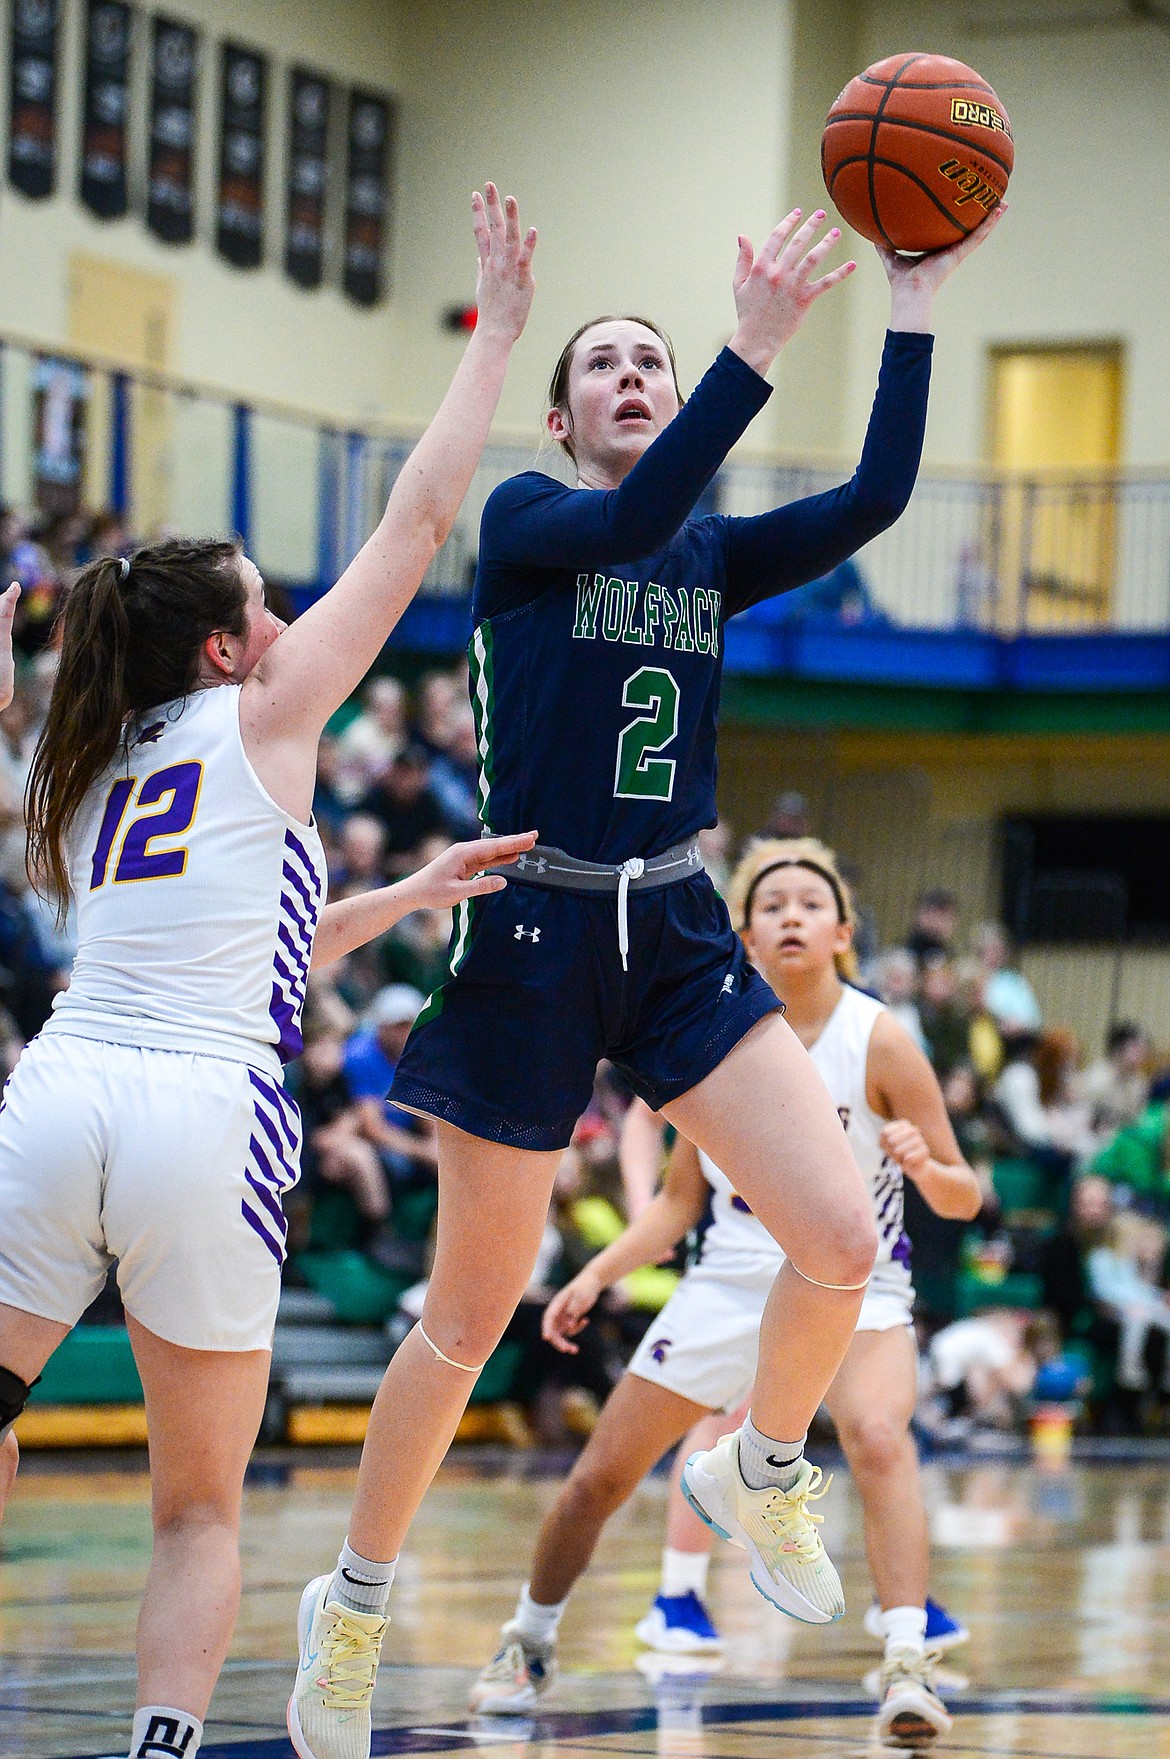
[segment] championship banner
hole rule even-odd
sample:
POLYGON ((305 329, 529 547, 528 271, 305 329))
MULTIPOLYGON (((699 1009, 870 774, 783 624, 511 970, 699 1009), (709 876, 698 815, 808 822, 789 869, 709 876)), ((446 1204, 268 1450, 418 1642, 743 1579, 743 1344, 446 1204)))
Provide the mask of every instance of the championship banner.
POLYGON ((31 199, 49 197, 55 185, 56 138, 56 77, 59 0, 13 0, 11 19, 9 134, 8 166, 10 183, 31 199))
POLYGON ((290 73, 288 170, 286 220, 285 271, 294 282, 307 289, 319 287, 323 275, 330 85, 325 78, 295 66, 290 73))
POLYGON ((374 305, 383 295, 383 258, 388 200, 388 175, 393 111, 389 100, 354 89, 349 96, 348 149, 343 275, 343 289, 357 304, 374 305))
POLYGON ((173 245, 190 242, 194 234, 194 196, 193 192, 196 83, 199 39, 196 29, 156 14, 153 23, 147 225, 158 238, 173 245))
POLYGON ((217 248, 226 259, 242 269, 258 267, 263 258, 264 201, 265 113, 267 57, 227 42, 222 49, 221 106, 221 133, 217 211, 217 248))
POLYGON ((118 218, 127 212, 127 99, 130 41, 130 7, 125 0, 88 0, 86 23, 86 50, 79 191, 82 202, 102 219, 118 218))

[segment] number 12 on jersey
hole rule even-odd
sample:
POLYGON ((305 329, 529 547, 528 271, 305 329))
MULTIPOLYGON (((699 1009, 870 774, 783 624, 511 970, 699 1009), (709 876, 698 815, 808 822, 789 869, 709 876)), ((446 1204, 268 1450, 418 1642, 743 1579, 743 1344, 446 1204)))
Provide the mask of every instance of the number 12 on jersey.
POLYGON ((680 694, 679 687, 669 670, 653 667, 642 667, 624 682, 622 707, 645 710, 623 728, 618 740, 614 797, 669 802, 672 798, 677 761, 656 756, 677 737, 680 694))
POLYGON ((100 888, 106 881, 112 853, 132 798, 137 809, 153 807, 155 811, 137 811, 126 829, 113 876, 114 883, 180 876, 185 871, 188 852, 184 846, 161 851, 151 850, 150 844, 160 837, 180 835, 190 829, 196 814, 204 765, 196 760, 171 765, 148 776, 139 788, 135 777, 121 778, 112 785, 99 829, 92 861, 90 891, 100 888))

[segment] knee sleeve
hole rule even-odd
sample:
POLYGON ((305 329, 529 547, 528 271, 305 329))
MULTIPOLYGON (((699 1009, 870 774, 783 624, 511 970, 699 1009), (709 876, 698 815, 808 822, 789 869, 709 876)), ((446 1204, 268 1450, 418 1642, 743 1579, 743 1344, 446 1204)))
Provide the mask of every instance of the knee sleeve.
POLYGON ((4 1441, 24 1408, 35 1381, 30 1386, 12 1372, 0 1366, 0 1444, 4 1441))

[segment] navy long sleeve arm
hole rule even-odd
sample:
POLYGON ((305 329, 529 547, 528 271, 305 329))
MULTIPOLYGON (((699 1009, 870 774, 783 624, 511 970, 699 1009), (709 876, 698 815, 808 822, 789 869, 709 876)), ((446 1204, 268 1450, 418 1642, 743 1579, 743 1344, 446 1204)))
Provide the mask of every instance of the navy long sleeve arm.
POLYGON ((544 569, 567 565, 591 568, 634 562, 665 547, 681 527, 735 443, 772 393, 769 384, 737 355, 725 347, 677 415, 650 446, 619 487, 612 490, 571 489, 535 471, 509 480, 493 493, 484 509, 480 553, 494 562, 544 569))
POLYGON ((757 516, 726 519, 727 579, 726 616, 826 574, 898 519, 907 505, 916 480, 925 432, 933 337, 915 332, 887 332, 876 395, 858 468, 847 483, 757 516))

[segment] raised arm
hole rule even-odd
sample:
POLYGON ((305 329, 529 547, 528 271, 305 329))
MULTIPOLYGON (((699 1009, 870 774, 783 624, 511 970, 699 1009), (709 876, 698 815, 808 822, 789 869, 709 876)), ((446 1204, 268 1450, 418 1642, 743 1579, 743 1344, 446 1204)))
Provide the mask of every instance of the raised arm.
POLYGON ((534 472, 515 479, 498 489, 485 506, 480 551, 493 561, 537 567, 599 567, 637 560, 665 546, 679 529, 735 444, 772 392, 763 377, 817 299, 846 279, 857 265, 848 262, 817 280, 813 277, 841 234, 836 228, 812 243, 826 215, 821 209, 802 225, 800 210, 794 210, 772 232, 757 257, 749 240, 741 235, 732 285, 738 318, 735 333, 694 392, 616 488, 570 489, 534 472))
POLYGON ((891 287, 891 314, 876 395, 858 468, 848 483, 751 518, 727 520, 728 567, 727 616, 828 573, 897 520, 906 507, 916 482, 925 432, 933 339, 931 332, 934 296, 945 280, 989 235, 1006 209, 1003 205, 990 219, 954 247, 912 260, 878 249, 891 287))
POLYGON ((249 752, 283 744, 314 747, 325 722, 363 678, 419 586, 425 570, 448 535, 479 462, 501 392, 512 347, 524 327, 533 292, 531 263, 536 237, 534 230, 522 236, 515 200, 501 202, 493 184, 472 198, 478 256, 478 323, 439 410, 399 474, 380 523, 335 586, 277 639, 244 685, 241 719, 249 752))

